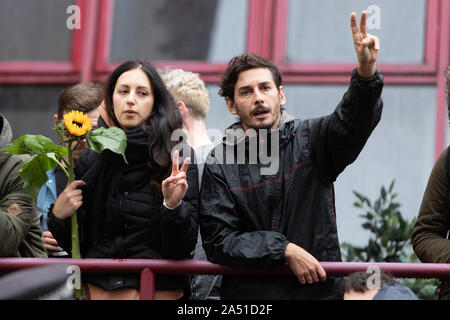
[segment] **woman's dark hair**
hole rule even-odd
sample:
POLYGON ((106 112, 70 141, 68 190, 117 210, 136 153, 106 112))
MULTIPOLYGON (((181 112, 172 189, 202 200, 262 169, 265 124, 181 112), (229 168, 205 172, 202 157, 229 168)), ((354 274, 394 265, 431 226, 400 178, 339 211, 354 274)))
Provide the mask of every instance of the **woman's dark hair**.
POLYGON ((124 73, 131 70, 140 69, 146 74, 150 82, 154 99, 154 104, 151 114, 141 126, 148 138, 149 153, 148 164, 153 170, 150 178, 150 182, 159 189, 163 180, 169 176, 171 168, 171 150, 180 142, 176 141, 171 141, 172 132, 182 128, 182 117, 174 99, 168 90, 156 69, 152 64, 138 60, 125 62, 115 69, 106 81, 104 89, 105 105, 109 118, 113 121, 116 126, 121 127, 114 113, 113 100, 113 95, 118 78, 124 73))
POLYGON ((273 63, 266 59, 251 53, 245 53, 231 59, 226 69, 222 75, 222 80, 220 86, 219 95, 230 99, 234 102, 234 94, 235 86, 237 82, 239 74, 245 71, 256 68, 268 68, 272 74, 274 82, 278 90, 282 84, 282 78, 281 74, 278 69, 273 63))

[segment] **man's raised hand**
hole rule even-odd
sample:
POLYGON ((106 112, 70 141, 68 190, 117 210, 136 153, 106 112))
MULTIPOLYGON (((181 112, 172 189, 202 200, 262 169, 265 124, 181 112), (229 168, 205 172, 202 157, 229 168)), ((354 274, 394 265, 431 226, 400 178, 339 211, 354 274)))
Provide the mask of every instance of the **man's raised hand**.
POLYGON ((358 73, 361 77, 368 78, 372 77, 376 71, 376 61, 378 57, 378 53, 380 48, 380 42, 377 37, 366 32, 366 25, 367 15, 366 11, 363 11, 361 17, 359 30, 358 31, 356 13, 353 12, 351 15, 351 27, 353 39, 355 50, 357 54, 358 60, 358 73))
POLYGON ((185 195, 188 189, 187 179, 187 172, 188 166, 190 162, 190 158, 186 158, 182 164, 181 168, 179 168, 179 152, 175 151, 173 155, 172 166, 172 171, 170 176, 162 182, 162 192, 164 197, 164 201, 166 205, 170 208, 174 208, 178 206, 181 202, 185 195))

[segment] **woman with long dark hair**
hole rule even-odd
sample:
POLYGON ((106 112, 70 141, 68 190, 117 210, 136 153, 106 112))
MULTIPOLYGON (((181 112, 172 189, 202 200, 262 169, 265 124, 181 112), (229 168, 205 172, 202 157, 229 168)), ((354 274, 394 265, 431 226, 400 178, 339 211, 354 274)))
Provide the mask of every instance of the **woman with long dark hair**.
MULTIPOLYGON (((83 258, 158 259, 189 259, 195 246, 197 233, 198 185, 196 166, 189 164, 191 154, 184 154, 181 169, 179 165, 179 151, 172 151, 180 146, 179 141, 171 141, 172 132, 182 128, 182 119, 179 111, 155 68, 151 64, 140 61, 129 61, 119 66, 109 77, 105 84, 105 102, 100 111, 99 126, 116 126, 122 128, 127 136, 126 163, 121 156, 106 150, 99 154, 89 150, 82 155, 75 169, 77 180, 67 186, 54 205, 49 216, 49 228, 64 249, 70 252, 70 216, 78 209, 81 253, 83 258)), ((139 276, 132 274, 83 275, 86 299, 139 299, 139 276)), ((185 276, 156 275, 156 299, 179 299, 188 295, 189 282, 185 276)))

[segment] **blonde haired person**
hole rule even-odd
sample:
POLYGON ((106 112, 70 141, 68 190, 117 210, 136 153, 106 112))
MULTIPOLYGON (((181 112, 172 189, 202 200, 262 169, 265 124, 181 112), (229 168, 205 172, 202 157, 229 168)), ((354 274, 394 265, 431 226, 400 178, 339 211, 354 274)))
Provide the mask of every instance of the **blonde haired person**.
MULTIPOLYGON (((214 146, 207 134, 205 121, 210 107, 210 97, 204 82, 200 78, 199 74, 178 69, 159 71, 169 91, 175 99, 183 118, 183 129, 187 135, 187 143, 194 149, 196 158, 194 162, 198 165, 199 179, 200 186, 204 164, 209 153, 214 146)), ((191 283, 192 300, 215 300, 219 299, 218 287, 220 287, 221 277, 216 275, 193 275, 191 283)), ((194 259, 199 260, 206 260, 206 255, 202 246, 202 240, 199 232, 196 246, 194 254, 194 259)))
POLYGON ((188 144, 195 149, 202 146, 212 144, 207 134, 205 121, 210 107, 210 98, 204 82, 200 78, 199 74, 179 69, 178 69, 160 71, 162 78, 168 89, 175 99, 183 118, 183 128, 186 132, 188 136, 188 144))

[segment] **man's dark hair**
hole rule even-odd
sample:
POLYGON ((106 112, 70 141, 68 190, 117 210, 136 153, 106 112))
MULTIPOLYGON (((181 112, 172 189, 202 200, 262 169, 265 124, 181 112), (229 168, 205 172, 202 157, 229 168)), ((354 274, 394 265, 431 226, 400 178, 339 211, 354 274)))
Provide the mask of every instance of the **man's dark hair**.
POLYGON ((58 101, 58 118, 62 120, 64 114, 73 110, 83 111, 81 112, 87 113, 99 107, 102 100, 102 87, 100 84, 88 83, 79 83, 64 90, 61 94, 58 101))
MULTIPOLYGON (((341 284, 341 293, 343 294, 352 290, 356 292, 360 292, 364 293, 367 289, 368 291, 367 280, 374 274, 364 271, 355 272, 348 276, 343 278, 341 284)), ((397 284, 396 280, 392 276, 392 275, 386 272, 382 271, 380 273, 380 286, 392 284, 397 284)))
POLYGON ((268 68, 272 74, 275 83, 278 90, 282 84, 282 78, 281 74, 278 69, 273 63, 266 59, 251 53, 245 53, 231 59, 226 69, 222 75, 222 80, 220 84, 220 88, 219 93, 222 97, 229 98, 234 102, 234 93, 235 87, 238 77, 241 72, 256 68, 268 68))

